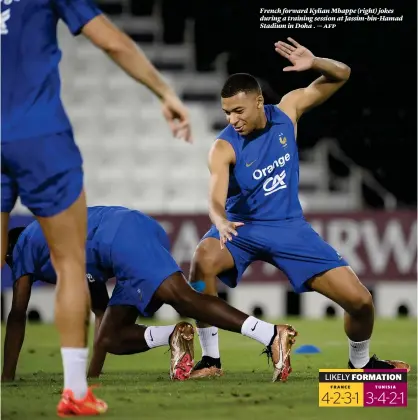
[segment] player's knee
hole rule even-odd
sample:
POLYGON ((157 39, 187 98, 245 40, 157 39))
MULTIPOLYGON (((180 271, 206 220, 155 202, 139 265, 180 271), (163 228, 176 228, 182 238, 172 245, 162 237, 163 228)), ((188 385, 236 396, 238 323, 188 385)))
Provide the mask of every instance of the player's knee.
POLYGON ((195 299, 193 299, 196 294, 196 292, 190 287, 186 287, 182 290, 177 290, 173 291, 172 298, 172 302, 174 307, 177 307, 187 305, 194 300, 195 299))
POLYGON ((185 309, 192 305, 195 300, 197 294, 195 290, 191 287, 182 279, 177 279, 171 286, 168 291, 165 295, 164 301, 175 309, 181 314, 183 315, 185 309))
POLYGON ((63 247, 50 247, 51 258, 56 265, 66 265, 72 262, 81 262, 85 261, 85 248, 81 247, 74 247, 70 250, 67 250, 63 247))
POLYGON ((183 317, 191 317, 195 307, 197 303, 195 297, 199 294, 192 290, 188 293, 181 295, 180 294, 175 297, 170 305, 183 317))
POLYGON ((51 248, 51 261, 57 274, 59 278, 69 275, 75 278, 79 277, 74 273, 79 271, 84 273, 85 269, 85 249, 79 248, 81 249, 74 249, 70 252, 64 252, 60 249, 54 250, 54 252, 51 248))
POLYGON ((363 290, 353 296, 349 304, 349 308, 348 312, 352 315, 357 317, 369 314, 374 310, 373 299, 369 291, 365 288, 363 290))
POLYGON ((177 303, 182 301, 189 292, 194 292, 190 286, 187 282, 182 273, 178 272, 168 277, 160 286, 156 292, 154 296, 157 300, 157 301, 165 303, 174 307, 177 303))
POLYGON ((95 342, 95 346, 100 349, 109 353, 114 354, 116 349, 114 347, 114 343, 118 341, 112 336, 114 335, 108 332, 104 332, 106 333, 100 333, 95 342))
POLYGON ((196 273, 196 275, 201 277, 215 275, 217 274, 217 265, 218 261, 217 256, 208 245, 209 244, 201 243, 196 250, 193 260, 193 267, 196 273))

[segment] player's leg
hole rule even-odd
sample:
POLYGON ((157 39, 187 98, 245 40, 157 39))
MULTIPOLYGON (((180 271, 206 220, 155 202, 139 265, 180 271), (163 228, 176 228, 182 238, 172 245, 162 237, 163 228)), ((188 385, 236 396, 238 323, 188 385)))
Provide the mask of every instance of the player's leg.
POLYGON ((8 156, 11 151, 10 145, 2 144, 1 157, 1 230, 1 248, 2 258, 1 267, 3 268, 6 262, 6 255, 8 247, 8 233, 9 215, 15 204, 18 194, 17 186, 12 173, 9 168, 8 156))
POLYGON ((295 220, 277 227, 275 231, 271 232, 272 247, 273 251, 271 261, 287 275, 295 291, 299 293, 313 290, 324 295, 342 307, 345 311, 345 329, 349 342, 349 353, 350 363, 357 367, 370 366, 369 347, 369 341, 373 330, 374 318, 374 310, 372 298, 369 292, 359 280, 346 261, 327 243, 317 234, 307 222, 295 220))
MULTIPOLYGON (((247 315, 233 308, 219 298, 196 292, 187 282, 178 265, 170 254, 168 237, 162 228, 154 221, 136 212, 132 212, 120 225, 113 241, 111 253, 115 276, 121 284, 128 280, 137 295, 138 309, 144 316, 151 316, 163 303, 171 304, 182 316, 193 318, 217 327, 237 332, 263 343, 276 361, 274 369, 279 372, 282 368, 284 361, 288 356, 288 350, 294 340, 296 333, 291 326, 276 326, 247 315)), ((177 354, 181 354, 181 349, 177 352, 172 352, 172 365, 176 371, 179 361, 180 367, 189 368, 188 363, 182 367, 184 357, 177 360, 177 354)))
POLYGON ((131 306, 126 306, 116 305, 107 307, 96 339, 94 345, 93 355, 90 364, 88 372, 88 377, 98 377, 102 370, 107 352, 119 355, 139 353, 148 350, 144 336, 145 327, 135 324, 138 317, 138 312, 136 308, 131 306))
POLYGON ((152 348, 169 345, 169 337, 173 332, 176 325, 162 326, 148 326, 136 324, 139 312, 136 306, 138 298, 138 295, 132 284, 128 281, 122 282, 117 282, 114 292, 105 313, 95 345, 105 350, 106 352, 117 355, 128 355, 135 354, 147 351, 152 348), (129 295, 129 301, 125 298, 129 295))
POLYGON ((129 355, 143 352, 149 349, 146 342, 144 334, 146 326, 135 324, 139 314, 136 307, 123 305, 114 305, 107 306, 99 331, 98 336, 95 343, 95 347, 104 349, 106 352, 117 355, 129 355))
POLYGON ((59 414, 76 414, 100 413, 106 411, 106 404, 94 398, 87 386, 86 376, 88 353, 87 338, 90 307, 90 297, 85 274, 85 249, 87 218, 86 198, 83 189, 83 175, 81 154, 74 141, 71 130, 60 133, 35 139, 20 141, 19 148, 13 156, 16 178, 22 203, 31 210, 39 222, 49 246, 52 264, 57 275, 57 282, 55 304, 55 321, 59 331, 64 371, 64 397, 58 407, 59 414), (20 150, 26 150, 23 155, 20 150))
POLYGON ((159 287, 155 292, 153 300, 170 304, 181 316, 192 318, 231 332, 240 333, 265 345, 267 354, 272 357, 274 364, 274 370, 273 381, 280 379, 284 381, 288 377, 282 377, 281 373, 297 334, 293 327, 286 325, 274 325, 248 315, 234 308, 218 297, 198 293, 188 285, 182 273, 178 271, 169 276, 159 287))
POLYGON ((355 367, 360 368, 364 366, 368 363, 370 358, 369 351, 369 342, 372 334, 374 322, 374 308, 372 298, 368 290, 360 282, 352 270, 348 267, 338 267, 317 276, 307 282, 307 286, 313 290, 327 297, 339 305, 345 310, 344 319, 344 328, 349 341, 349 359, 355 367))
MULTIPOLYGON (((104 362, 107 353, 118 355, 128 355, 141 353, 160 346, 170 346, 172 351, 182 352, 186 348, 191 360, 184 360, 183 365, 188 362, 192 362, 194 355, 193 341, 194 333, 192 325, 183 321, 175 325, 161 326, 148 326, 136 324, 139 313, 136 306, 128 306, 122 301, 123 295, 132 297, 132 302, 138 299, 137 293, 133 294, 128 290, 133 287, 126 281, 120 285, 119 281, 116 287, 116 294, 113 295, 105 313, 94 348, 93 356, 90 364, 88 377, 96 377, 100 375, 104 362)), ((172 379, 184 380, 188 377, 183 369, 170 369, 172 379)), ((171 356, 171 360, 181 359, 183 355, 179 354, 176 358, 171 356)), ((191 366, 186 373, 190 372, 191 366)))
POLYGON ((235 265, 233 257, 227 247, 221 249, 220 246, 219 239, 212 237, 207 237, 200 242, 192 258, 189 280, 190 285, 197 291, 210 295, 217 296, 217 277, 219 273, 233 269, 235 265))
POLYGON ((400 368, 410 370, 410 365, 401 361, 387 360, 379 360, 376 356, 370 357, 369 347, 374 325, 374 308, 372 296, 365 286, 361 283, 353 270, 349 267, 337 267, 315 277, 307 282, 307 286, 327 297, 339 305, 345 310, 344 319, 344 327, 349 343, 349 366, 353 368, 384 369, 400 368))
POLYGON ((85 244, 87 215, 86 198, 83 190, 76 201, 63 211, 50 217, 37 217, 50 249, 51 260, 57 275, 55 318, 61 337, 61 348, 87 348, 87 329, 90 301, 85 273, 85 244))
MULTIPOLYGON (((190 285, 197 291, 208 295, 217 296, 217 277, 219 273, 226 272, 234 269, 235 264, 232 256, 227 247, 220 248, 219 238, 209 236, 204 238, 199 244, 192 258, 189 280, 190 285)), ((202 358, 194 367, 192 376, 196 377, 209 376, 218 376, 223 374, 221 366, 219 347, 219 339, 218 328, 196 320, 197 331, 202 351, 202 358)))
MULTIPOLYGON (((374 309, 372 297, 370 293, 367 289, 359 280, 351 268, 347 266, 345 267, 338 267, 330 270, 315 277, 307 282, 308 287, 322 294, 341 306, 345 311, 344 323, 345 331, 349 339, 354 342, 359 342, 367 340, 371 337, 374 323, 374 309)), ((367 353, 367 361, 370 360, 367 353)))
MULTIPOLYGON (((119 319, 126 310, 121 309, 122 306, 136 307, 136 314, 140 313, 146 316, 151 316, 163 303, 150 304, 151 298, 161 282, 173 272, 179 269, 169 253, 170 244, 166 233, 156 221, 139 212, 132 211, 123 216, 111 245, 109 264, 112 265, 117 282, 108 305, 108 309, 114 306, 119 308, 116 313, 112 310, 111 314, 120 314, 119 319)), ((113 345, 112 351, 118 354, 130 354, 169 344, 171 352, 170 375, 171 379, 186 380, 193 366, 194 350, 193 344, 194 332, 191 324, 182 322, 175 325, 159 327, 152 326, 148 327, 132 325, 132 318, 130 326, 119 327, 117 345, 113 345)), ((119 325, 123 320, 116 323, 119 325)))
MULTIPOLYGON (((181 316, 193 318, 211 325, 215 325, 219 328, 234 332, 241 332, 241 326, 248 317, 247 315, 229 305, 224 301, 214 296, 207 295, 194 291, 185 281, 183 274, 180 272, 176 272, 167 278, 160 286, 154 295, 156 299, 172 306, 181 316)), ((273 332, 273 325, 270 332, 270 339, 273 332)))
MULTIPOLYGON (((235 287, 240 280, 246 268, 261 255, 266 252, 260 253, 266 243, 263 228, 257 229, 253 226, 243 226, 239 230, 239 234, 231 241, 226 243, 227 252, 220 253, 219 233, 214 226, 205 236, 199 247, 199 252, 196 252, 192 266, 192 271, 203 275, 208 284, 214 284, 213 278, 219 277, 227 286, 235 287)), ((212 327, 214 331, 206 328, 207 333, 199 336, 204 355, 207 348, 206 354, 215 354, 220 358, 212 358, 205 354, 194 368, 191 377, 197 378, 222 374, 219 349, 217 329, 212 327)), ((291 370, 289 354, 294 340, 285 343, 286 339, 283 343, 283 363, 279 363, 279 352, 273 352, 273 361, 282 365, 281 369, 275 369, 273 380, 286 380, 291 370)), ((285 336, 288 326, 280 324, 277 328, 284 331, 285 336)))
POLYGON ((57 282, 55 294, 55 322, 60 335, 61 348, 64 370, 64 390, 72 390, 76 399, 82 399, 87 393, 87 387, 86 371, 88 356, 88 345, 87 341, 90 307, 90 299, 85 270, 85 247, 87 212, 85 195, 83 191, 75 202, 62 212, 50 217, 36 217, 41 226, 50 250, 51 260, 57 275, 57 282))

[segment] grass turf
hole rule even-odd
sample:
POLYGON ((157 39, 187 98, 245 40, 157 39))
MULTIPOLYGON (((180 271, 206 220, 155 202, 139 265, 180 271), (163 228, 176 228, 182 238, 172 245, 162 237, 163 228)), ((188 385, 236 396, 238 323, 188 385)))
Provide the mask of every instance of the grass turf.
MULTIPOLYGON (((117 419, 183 419, 187 417, 204 420, 225 419, 261 419, 323 420, 336 418, 362 420, 391 420, 398 416, 404 420, 417 419, 417 352, 416 319, 390 320, 377 320, 370 351, 382 358, 390 358, 408 361, 413 366, 408 378, 408 408, 348 408, 336 409, 318 407, 318 369, 323 368, 346 368, 348 347, 341 320, 329 320, 313 321, 293 319, 288 321, 300 332, 294 349, 303 344, 313 344, 321 348, 321 353, 312 355, 292 355, 293 372, 287 383, 270 383, 272 369, 264 355, 259 356, 263 348, 257 342, 233 333, 220 331, 221 354, 225 374, 222 378, 206 379, 172 383, 168 378, 169 358, 168 348, 158 348, 142 354, 130 356, 108 356, 105 366, 105 372, 99 380, 90 382, 102 384, 95 392, 109 403, 109 412, 102 418, 117 419)), ((57 334, 53 326, 29 324, 18 367, 16 382, 2 385, 2 419, 56 419, 55 408, 60 396, 62 381, 60 353, 57 334)), ((201 354, 197 336, 195 337, 196 361, 201 354)), ((2 333, 2 343, 4 339, 4 327, 2 333)))

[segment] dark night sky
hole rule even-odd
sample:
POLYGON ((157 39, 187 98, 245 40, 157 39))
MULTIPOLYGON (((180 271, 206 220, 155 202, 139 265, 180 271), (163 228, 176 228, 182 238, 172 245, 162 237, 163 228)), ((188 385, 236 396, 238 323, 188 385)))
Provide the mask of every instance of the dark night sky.
MULTIPOLYGON (((274 42, 290 36, 309 49, 317 56, 331 58, 347 63, 352 69, 350 81, 339 93, 325 104, 305 116, 300 123, 299 140, 301 148, 312 146, 320 136, 334 135, 338 137, 341 147, 361 165, 372 170, 376 177, 405 204, 416 205, 416 199, 417 87, 416 3, 404 0, 393 2, 379 2, 378 8, 394 9, 393 15, 403 15, 403 22, 350 22, 338 24, 336 29, 259 29, 260 7, 298 9, 306 7, 303 1, 286 2, 211 0, 211 7, 201 7, 197 12, 197 29, 201 50, 210 53, 215 48, 231 52, 229 67, 230 72, 248 72, 267 81, 276 93, 280 96, 293 89, 305 86, 317 76, 314 72, 292 73, 283 73, 282 69, 288 62, 274 51, 274 42), (364 108, 368 109, 368 117, 363 114, 364 108)), ((356 3, 333 2, 333 7, 356 9, 356 3)), ((323 2, 309 2, 311 7, 331 8, 323 2)), ((375 8, 368 2, 362 2, 360 8, 375 8)))

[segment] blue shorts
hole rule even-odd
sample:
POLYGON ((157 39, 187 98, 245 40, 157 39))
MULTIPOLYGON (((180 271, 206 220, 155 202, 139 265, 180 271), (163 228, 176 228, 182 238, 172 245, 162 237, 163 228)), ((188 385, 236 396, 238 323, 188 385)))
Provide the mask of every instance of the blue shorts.
MULTIPOLYGON (((251 224, 247 223, 237 229, 238 235, 225 244, 234 259, 235 265, 233 269, 220 273, 218 276, 223 283, 232 288, 236 287, 247 267, 254 261, 264 261, 270 263, 283 272, 288 278, 295 292, 300 293, 311 290, 305 286, 306 281, 319 274, 340 266, 348 266, 347 262, 327 243, 322 239, 304 219, 292 219, 271 225, 251 224)), ((219 233, 215 226, 212 226, 202 239, 213 237, 219 240, 219 233)))
POLYGON ((57 214, 71 206, 79 196, 83 187, 83 174, 81 154, 73 139, 72 130, 41 137, 10 142, 1 144, 1 211, 10 213, 14 206, 19 196, 21 201, 34 215, 42 217, 49 217, 57 214))
POLYGON ((170 276, 177 272, 181 272, 181 269, 170 254, 170 246, 169 239, 165 231, 154 219, 135 211, 130 211, 122 220, 116 233, 110 249, 110 257, 112 261, 113 271, 116 278, 116 284, 108 306, 120 305, 136 307, 140 313, 146 316, 152 316, 159 307, 147 308, 160 285, 170 276))

